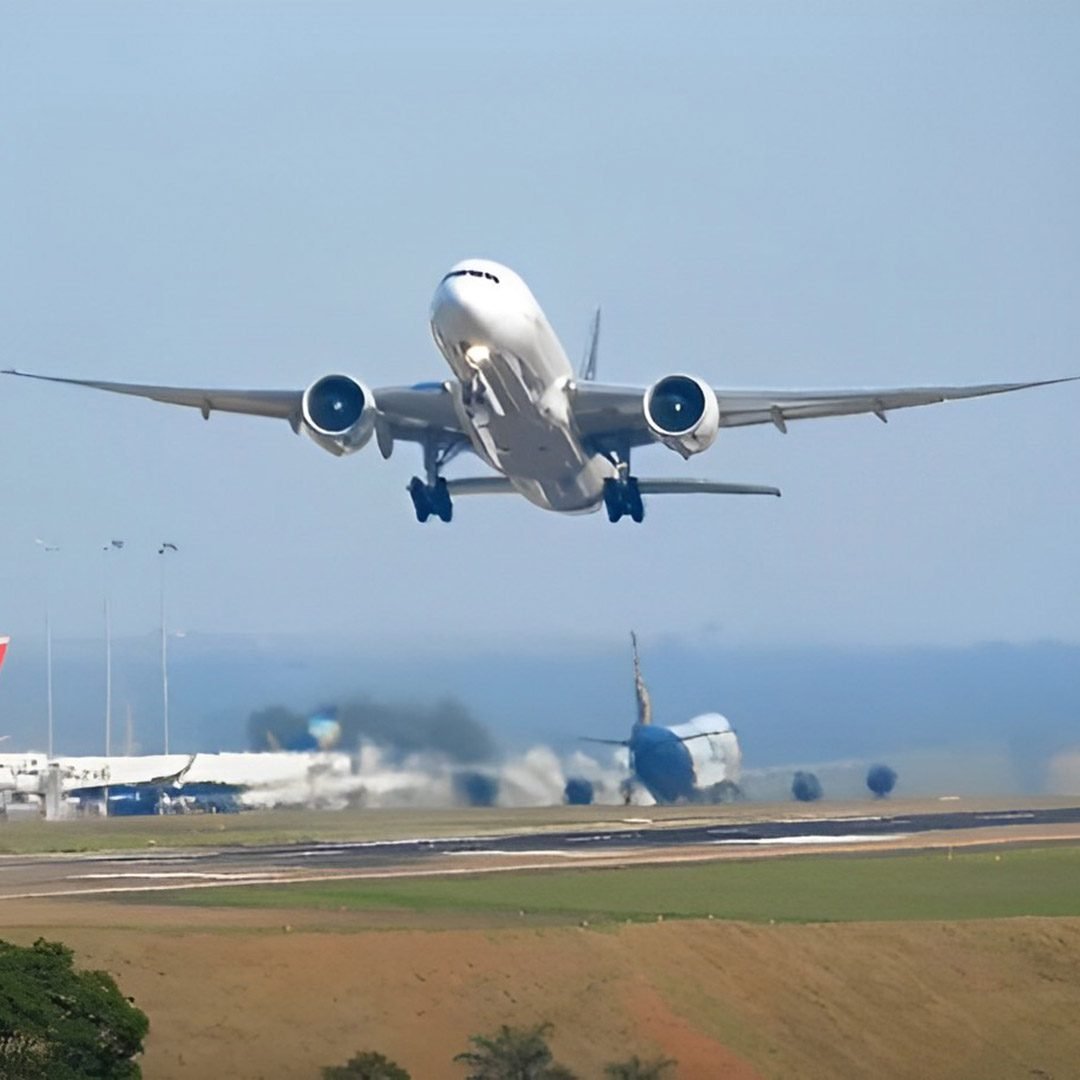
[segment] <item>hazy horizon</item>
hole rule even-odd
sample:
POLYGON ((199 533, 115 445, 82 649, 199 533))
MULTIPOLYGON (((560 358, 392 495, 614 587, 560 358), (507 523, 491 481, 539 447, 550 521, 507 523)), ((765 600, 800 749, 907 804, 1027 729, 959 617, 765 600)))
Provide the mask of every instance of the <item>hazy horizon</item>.
MULTIPOLYGON (((1075 745, 1080 711, 1080 647, 1057 643, 1021 646, 1001 643, 962 648, 726 647, 647 634, 642 637, 644 672, 652 693, 657 722, 675 724, 703 712, 721 711, 739 732, 745 767, 751 770, 801 763, 875 759, 918 761, 921 776, 985 791, 1042 791, 1050 759, 1075 745)), ((303 713, 328 704, 365 700, 426 709, 444 699, 456 700, 506 754, 545 744, 566 755, 580 748, 579 735, 625 738, 635 714, 628 643, 622 642, 585 647, 566 643, 526 653, 494 648, 405 652, 261 637, 195 637, 172 641, 170 689, 173 750, 185 752, 245 749, 247 716, 256 709, 278 704, 303 713)), ((104 681, 101 641, 57 642, 53 648, 57 753, 100 754, 103 748, 104 681)), ((144 636, 114 642, 113 750, 122 750, 129 706, 136 746, 143 753, 161 749, 161 692, 158 640, 144 636)), ((41 643, 16 642, 0 680, 0 734, 8 734, 7 752, 45 747, 45 668, 41 643)))

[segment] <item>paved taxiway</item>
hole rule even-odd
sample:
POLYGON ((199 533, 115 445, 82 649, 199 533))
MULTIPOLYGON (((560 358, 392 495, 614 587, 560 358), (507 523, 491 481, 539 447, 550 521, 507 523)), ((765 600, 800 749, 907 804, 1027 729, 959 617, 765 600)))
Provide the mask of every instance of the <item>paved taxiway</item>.
POLYGON ((984 839, 1046 839, 1080 837, 1080 807, 987 812, 972 811, 777 820, 734 823, 705 822, 669 827, 654 826, 648 819, 628 819, 604 829, 514 832, 495 836, 344 842, 307 842, 280 845, 118 853, 17 856, 0 857, 0 900, 92 895, 228 885, 261 884, 331 877, 356 878, 458 873, 558 865, 600 866, 629 861, 667 861, 683 858, 714 858, 721 854, 772 848, 778 851, 815 850, 880 845, 924 846, 950 843, 953 836, 969 844, 984 839))

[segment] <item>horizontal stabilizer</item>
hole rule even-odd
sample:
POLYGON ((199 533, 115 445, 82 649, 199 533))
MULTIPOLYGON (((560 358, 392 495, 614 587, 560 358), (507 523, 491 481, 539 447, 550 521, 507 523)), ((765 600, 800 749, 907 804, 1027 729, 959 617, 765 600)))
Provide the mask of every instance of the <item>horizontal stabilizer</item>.
POLYGON ((591 743, 623 747, 627 747, 629 744, 628 740, 607 739, 582 736, 578 740, 591 743))
POLYGON ((678 736, 680 742, 686 742, 695 739, 707 737, 719 736, 727 734, 734 734, 730 729, 726 731, 722 731, 700 732, 685 736, 678 736))
POLYGON ((723 494, 768 495, 778 497, 782 494, 778 488, 770 486, 743 484, 696 479, 649 479, 643 478, 638 481, 639 492, 643 495, 674 494, 723 494))
MULTIPOLYGON (((676 494, 766 495, 779 497, 781 493, 778 488, 771 486, 743 484, 697 479, 650 479, 644 478, 637 481, 641 495, 676 494)), ((461 496, 487 494, 515 494, 516 490, 507 478, 498 476, 449 479, 446 483, 450 496, 461 496)))
POLYGON ((507 478, 500 476, 447 479, 447 488, 450 496, 485 494, 513 494, 516 490, 507 478))

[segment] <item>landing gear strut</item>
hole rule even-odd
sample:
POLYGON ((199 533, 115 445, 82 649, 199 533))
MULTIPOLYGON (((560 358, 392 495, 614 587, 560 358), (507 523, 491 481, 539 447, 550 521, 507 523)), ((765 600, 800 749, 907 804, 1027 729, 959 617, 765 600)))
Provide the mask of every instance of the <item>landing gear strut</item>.
POLYGON ((629 517, 636 523, 642 523, 644 516, 644 506, 636 477, 627 475, 616 478, 605 479, 603 486, 603 497, 609 521, 613 523, 618 522, 624 515, 629 517))

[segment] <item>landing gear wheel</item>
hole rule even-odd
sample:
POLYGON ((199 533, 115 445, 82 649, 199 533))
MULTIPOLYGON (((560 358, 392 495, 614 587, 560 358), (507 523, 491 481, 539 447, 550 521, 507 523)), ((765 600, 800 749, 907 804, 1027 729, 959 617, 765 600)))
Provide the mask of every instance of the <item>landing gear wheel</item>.
POLYGON ((644 516, 644 506, 636 477, 628 477, 623 494, 624 498, 625 511, 635 523, 642 523, 644 516))
POLYGON ((434 513, 444 522, 448 523, 452 520, 453 512, 453 506, 446 479, 439 477, 429 492, 429 499, 434 513))
POLYGON ((624 480, 609 478, 603 481, 603 498, 609 521, 615 524, 624 516, 629 516, 635 523, 642 523, 644 516, 644 506, 636 477, 629 477, 624 480))
POLYGON ((624 502, 620 485, 617 480, 609 478, 603 481, 603 498, 609 521, 614 524, 619 521, 623 515, 624 509, 624 502))
POLYGON ((408 491, 412 500, 417 519, 421 523, 426 522, 433 510, 427 487, 419 477, 413 477, 408 486, 408 491))

